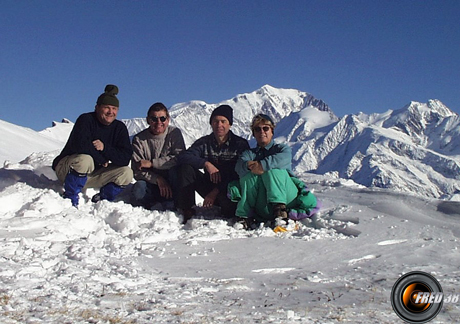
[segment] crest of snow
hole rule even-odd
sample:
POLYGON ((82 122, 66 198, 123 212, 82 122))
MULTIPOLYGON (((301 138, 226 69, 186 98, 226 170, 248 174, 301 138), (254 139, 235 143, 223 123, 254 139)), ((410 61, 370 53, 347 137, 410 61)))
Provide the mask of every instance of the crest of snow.
POLYGON ((2 140, 0 144, 0 161, 3 165, 10 162, 19 162, 29 155, 34 152, 46 152, 58 149, 63 147, 63 143, 67 140, 68 134, 63 142, 57 139, 48 137, 29 128, 19 126, 0 120, 0 137, 2 140))
POLYGON ((55 120, 52 124, 52 127, 47 128, 39 132, 38 133, 44 136, 48 137, 61 143, 62 143, 62 147, 65 144, 72 129, 74 125, 74 123, 69 120, 65 118, 60 122, 55 122, 55 120))

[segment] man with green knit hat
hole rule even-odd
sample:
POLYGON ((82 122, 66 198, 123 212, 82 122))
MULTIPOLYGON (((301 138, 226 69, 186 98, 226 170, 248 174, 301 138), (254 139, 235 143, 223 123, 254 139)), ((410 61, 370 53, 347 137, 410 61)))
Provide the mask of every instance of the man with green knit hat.
POLYGON ((73 206, 77 207, 79 203, 79 193, 85 188, 100 188, 100 192, 92 197, 93 203, 105 199, 111 201, 132 181, 133 173, 128 165, 132 155, 132 149, 127 128, 124 123, 116 119, 119 109, 118 86, 109 84, 98 98, 93 112, 85 113, 79 116, 72 130, 68 140, 60 155, 55 158, 52 165, 58 178, 64 185, 64 198, 70 199, 73 206))

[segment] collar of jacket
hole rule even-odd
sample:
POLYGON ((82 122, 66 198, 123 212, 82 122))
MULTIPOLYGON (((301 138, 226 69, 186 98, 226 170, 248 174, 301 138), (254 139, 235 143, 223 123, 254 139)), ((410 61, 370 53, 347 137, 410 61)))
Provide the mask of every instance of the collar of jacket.
POLYGON ((271 149, 275 144, 273 140, 271 142, 264 147, 258 146, 257 145, 256 152, 259 152, 261 150, 267 150, 267 151, 271 149))
POLYGON ((220 146, 213 132, 211 135, 212 137, 212 142, 213 146, 217 147, 221 147, 225 145, 226 146, 230 146, 230 144, 233 134, 231 131, 229 131, 227 140, 221 145, 220 146))

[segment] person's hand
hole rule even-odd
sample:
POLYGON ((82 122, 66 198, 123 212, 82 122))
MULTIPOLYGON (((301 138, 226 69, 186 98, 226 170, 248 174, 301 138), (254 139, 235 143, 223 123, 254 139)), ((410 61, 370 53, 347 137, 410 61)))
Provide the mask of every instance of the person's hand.
POLYGON ((104 145, 102 141, 98 140, 94 140, 92 143, 95 149, 99 151, 103 151, 104 149, 104 145))
POLYGON ((148 160, 141 159, 139 163, 139 167, 138 165, 139 170, 144 169, 150 169, 152 166, 152 162, 148 160))
POLYGON ((210 208, 213 206, 219 191, 217 188, 214 188, 209 194, 205 196, 203 203, 203 207, 206 208, 210 208))
POLYGON ((264 170, 260 161, 248 161, 247 164, 248 169, 254 174, 259 175, 263 174, 264 172, 264 170))
POLYGON ((209 173, 211 182, 215 184, 219 183, 221 180, 221 175, 219 169, 218 169, 210 162, 206 162, 204 166, 207 172, 209 173))
POLYGON ((106 168, 107 166, 108 168, 109 162, 106 162, 101 165, 106 168))
POLYGON ((163 197, 167 199, 171 199, 172 197, 172 189, 167 180, 160 176, 158 176, 157 179, 157 184, 159 188, 161 197, 163 197))

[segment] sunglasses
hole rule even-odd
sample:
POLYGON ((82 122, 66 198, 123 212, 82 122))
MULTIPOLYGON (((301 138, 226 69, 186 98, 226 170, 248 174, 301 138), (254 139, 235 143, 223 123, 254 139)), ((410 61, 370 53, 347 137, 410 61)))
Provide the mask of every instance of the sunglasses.
POLYGON ((270 129, 270 127, 269 126, 265 126, 261 127, 257 126, 258 127, 254 127, 254 131, 257 132, 261 132, 263 130, 264 132, 268 132, 270 129))
POLYGON ((150 116, 147 118, 153 122, 158 122, 158 120, 162 122, 165 122, 167 119, 167 117, 163 116, 160 117, 150 116))

